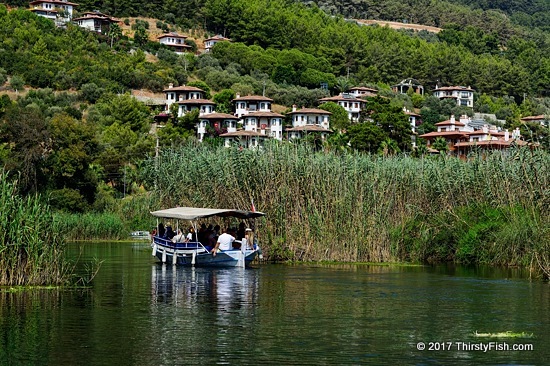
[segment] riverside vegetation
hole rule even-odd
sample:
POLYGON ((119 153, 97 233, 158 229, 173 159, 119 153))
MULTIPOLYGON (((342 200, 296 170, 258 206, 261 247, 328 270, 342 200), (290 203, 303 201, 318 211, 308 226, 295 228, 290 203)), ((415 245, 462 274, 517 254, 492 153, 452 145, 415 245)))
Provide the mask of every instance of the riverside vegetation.
POLYGON ((550 190, 550 157, 547 152, 519 149, 506 153, 497 152, 482 156, 474 155, 467 161, 442 156, 418 159, 404 156, 387 158, 363 154, 316 153, 307 145, 272 144, 260 150, 217 149, 201 146, 164 151, 158 161, 151 159, 144 166, 147 182, 156 186, 163 208, 178 205, 249 208, 252 198, 258 210, 266 213, 269 219, 257 221, 265 253, 272 259, 293 260, 375 262, 448 262, 529 267, 536 275, 548 277, 550 269, 550 190))

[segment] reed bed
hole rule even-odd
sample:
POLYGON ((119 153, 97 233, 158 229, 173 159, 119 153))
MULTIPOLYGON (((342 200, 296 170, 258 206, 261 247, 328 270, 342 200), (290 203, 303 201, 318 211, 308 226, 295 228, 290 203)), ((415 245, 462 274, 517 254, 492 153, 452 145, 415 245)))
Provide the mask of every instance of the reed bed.
POLYGON ((155 221, 150 215, 149 210, 152 205, 153 198, 149 195, 137 195, 139 196, 128 197, 118 202, 118 205, 110 207, 108 212, 66 213, 56 213, 54 216, 54 225, 57 232, 62 233, 66 240, 115 240, 128 239, 131 231, 140 230, 148 230, 155 226, 155 221))
POLYGON ((550 202, 549 177, 550 156, 547 152, 516 149, 506 153, 495 152, 484 156, 472 156, 466 161, 448 157, 413 158, 404 156, 387 158, 360 154, 341 154, 329 152, 316 152, 306 145, 272 143, 259 150, 245 150, 189 146, 162 152, 158 160, 152 159, 145 165, 143 173, 151 185, 156 187, 163 207, 182 205, 249 209, 253 199, 257 209, 267 213, 267 219, 258 221, 265 252, 273 259, 355 261, 383 262, 390 261, 448 261, 513 265, 525 265, 542 268, 532 263, 548 263, 550 237, 548 212, 550 202))
POLYGON ((57 231, 53 229, 53 218, 49 207, 42 202, 39 196, 31 196, 23 197, 17 194, 17 188, 16 183, 9 181, 5 172, 0 172, 0 237, 0 285, 5 286, 34 285, 57 285, 66 283, 71 275, 71 267, 63 260, 64 243, 57 231))

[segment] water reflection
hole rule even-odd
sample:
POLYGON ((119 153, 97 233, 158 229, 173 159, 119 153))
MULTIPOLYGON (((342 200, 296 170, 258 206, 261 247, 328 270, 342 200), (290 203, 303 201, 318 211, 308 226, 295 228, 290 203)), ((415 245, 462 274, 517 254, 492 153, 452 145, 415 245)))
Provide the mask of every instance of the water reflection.
POLYGON ((152 303, 154 307, 160 304, 168 304, 189 308, 208 305, 212 309, 216 309, 219 313, 239 311, 254 307, 257 302, 259 287, 259 271, 253 269, 229 268, 225 269, 207 268, 187 268, 162 264, 156 264, 151 267, 151 279, 152 303))

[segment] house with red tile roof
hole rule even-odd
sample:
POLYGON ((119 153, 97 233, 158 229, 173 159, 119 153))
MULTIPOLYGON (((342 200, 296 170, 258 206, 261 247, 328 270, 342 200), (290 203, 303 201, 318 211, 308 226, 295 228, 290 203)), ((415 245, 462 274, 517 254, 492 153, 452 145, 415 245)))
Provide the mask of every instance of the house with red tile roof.
POLYGON ((333 102, 341 106, 345 109, 348 114, 348 118, 353 122, 358 122, 360 115, 360 113, 366 104, 365 100, 358 98, 355 95, 347 93, 342 93, 337 96, 323 98, 319 99, 319 103, 333 102))
POLYGON ((529 116, 521 118, 522 123, 523 122, 533 122, 541 124, 543 126, 550 126, 550 115, 538 115, 536 116, 529 116))
POLYGON ((111 17, 105 14, 98 12, 83 12, 79 18, 73 18, 73 22, 74 22, 79 26, 85 29, 99 33, 106 34, 109 30, 111 24, 115 24, 119 22, 119 19, 111 17))
POLYGON ((216 35, 216 36, 208 38, 204 40, 205 52, 210 52, 214 45, 219 42, 227 41, 231 41, 230 39, 225 37, 221 35, 216 35))
POLYGON ((331 113, 322 109, 308 108, 304 108, 297 110, 296 105, 293 105, 292 112, 286 113, 291 116, 292 122, 292 127, 285 130, 289 140, 302 138, 311 133, 320 133, 322 139, 326 138, 331 131, 329 127, 329 120, 331 113))
POLYGON ((263 96, 252 95, 244 96, 240 96, 240 94, 237 94, 235 99, 232 100, 235 106, 235 115, 240 118, 249 113, 256 112, 271 112, 271 106, 273 102, 273 99, 263 96))
POLYGON ((182 54, 188 51, 192 48, 190 45, 185 44, 185 40, 189 37, 174 32, 170 32, 159 36, 157 38, 161 44, 168 46, 172 51, 178 54, 182 54))
POLYGON ((473 108, 474 98, 474 90, 469 87, 460 86, 456 86, 440 87, 436 86, 436 88, 433 92, 434 96, 440 99, 451 99, 455 100, 458 106, 463 106, 473 108))
POLYGON ((203 141, 204 137, 208 134, 209 130, 210 129, 217 132, 220 135, 227 133, 232 133, 237 132, 237 125, 239 118, 233 115, 224 113, 216 113, 212 113, 206 114, 199 116, 199 123, 197 127, 197 133, 199 141, 203 141))
POLYGON ((363 98, 372 97, 376 95, 377 95, 378 91, 377 89, 361 86, 356 86, 358 87, 354 87, 350 88, 349 93, 353 95, 357 98, 363 98))
POLYGON ((479 130, 469 125, 470 119, 466 116, 461 116, 460 120, 456 121, 453 115, 449 120, 437 123, 438 131, 420 135, 420 137, 425 139, 429 148, 437 138, 444 138, 447 142, 448 150, 453 154, 460 156, 465 156, 472 148, 476 147, 484 149, 504 149, 508 148, 513 144, 523 146, 528 144, 521 139, 519 128, 517 128, 510 134, 509 130, 502 131, 495 126, 485 125, 479 130))
POLYGON ((183 85, 183 86, 174 87, 174 86, 171 82, 168 87, 162 91, 166 94, 165 105, 166 103, 165 111, 167 114, 170 110, 170 106, 174 103, 179 102, 186 100, 193 99, 204 99, 205 95, 205 91, 197 87, 183 85))
POLYGON ((65 0, 37 0, 30 2, 30 11, 40 16, 53 20, 57 24, 55 25, 61 26, 68 22, 72 20, 74 9, 79 5, 65 0))

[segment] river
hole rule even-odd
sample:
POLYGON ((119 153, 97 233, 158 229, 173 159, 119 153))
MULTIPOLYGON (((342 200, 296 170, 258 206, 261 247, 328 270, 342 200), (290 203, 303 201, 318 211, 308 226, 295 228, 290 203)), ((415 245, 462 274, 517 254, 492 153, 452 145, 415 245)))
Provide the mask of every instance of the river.
POLYGON ((7 365, 233 365, 286 364, 315 365, 382 365, 521 364, 544 365, 550 360, 550 287, 547 283, 532 281, 520 270, 447 266, 298 265, 264 264, 248 269, 193 269, 157 264, 147 243, 87 243, 69 245, 70 256, 79 258, 80 270, 95 259, 104 261, 90 288, 83 290, 35 290, 19 292, 0 292, 0 365, 7 365), (475 333, 496 333, 508 331, 533 335, 527 338, 497 338, 477 337, 475 333))

